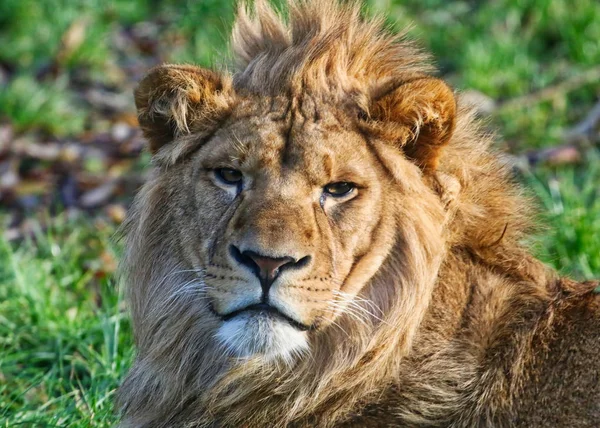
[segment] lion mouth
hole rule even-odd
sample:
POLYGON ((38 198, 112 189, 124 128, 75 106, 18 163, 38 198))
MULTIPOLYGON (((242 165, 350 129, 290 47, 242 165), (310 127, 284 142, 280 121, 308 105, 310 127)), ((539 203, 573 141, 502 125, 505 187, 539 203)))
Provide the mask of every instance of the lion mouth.
POLYGON ((288 323, 297 329, 302 331, 306 331, 312 328, 286 315, 276 308, 266 303, 259 303, 257 304, 253 304, 226 314, 219 314, 215 312, 223 321, 228 321, 242 314, 255 313, 270 318, 282 320, 288 323))

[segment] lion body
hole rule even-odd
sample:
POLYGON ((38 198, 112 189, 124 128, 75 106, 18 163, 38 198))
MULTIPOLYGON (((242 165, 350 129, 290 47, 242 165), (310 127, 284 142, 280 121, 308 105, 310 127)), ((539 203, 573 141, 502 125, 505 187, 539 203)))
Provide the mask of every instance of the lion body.
POLYGON ((126 225, 127 241, 122 271, 128 290, 138 353, 135 364, 118 392, 124 426, 145 427, 461 426, 597 426, 600 416, 600 299, 594 292, 595 285, 563 279, 533 257, 521 243, 531 229, 529 201, 511 179, 509 168, 490 148, 491 137, 481 132, 472 114, 441 81, 427 76, 426 58, 408 42, 383 33, 379 21, 364 21, 357 6, 309 0, 290 3, 290 28, 260 1, 254 19, 241 9, 233 36, 239 69, 232 77, 190 66, 161 66, 150 73, 135 91, 140 123, 149 142, 155 166, 153 175, 138 194, 126 225), (266 289, 245 253, 295 261, 266 289), (321 192, 329 183, 352 182, 357 185, 340 198, 321 192), (240 173, 239 185, 218 177, 220 167, 240 173), (263 312, 266 304, 277 319, 263 312), (260 311, 247 313, 261 302, 260 311))

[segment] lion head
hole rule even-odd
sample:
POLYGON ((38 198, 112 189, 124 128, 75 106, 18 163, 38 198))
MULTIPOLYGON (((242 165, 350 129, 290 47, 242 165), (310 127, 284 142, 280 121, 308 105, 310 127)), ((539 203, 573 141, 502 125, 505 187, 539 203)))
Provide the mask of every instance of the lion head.
POLYGON ((268 398, 269 405, 287 409, 278 412, 280 422, 298 419, 337 396, 340 405, 330 407, 334 413, 353 401, 352 388, 369 391, 396 367, 398 359, 407 352, 428 304, 448 238, 444 226, 450 219, 448 181, 437 167, 459 121, 453 91, 442 81, 431 76, 426 57, 403 37, 386 33, 380 20, 363 21, 358 4, 316 1, 290 2, 287 22, 261 1, 252 15, 242 5, 232 34, 237 69, 232 74, 188 65, 162 65, 150 71, 135 91, 139 121, 152 153, 153 175, 138 194, 127 224, 127 243, 123 270, 128 287, 138 353, 136 363, 120 392, 124 410, 129 420, 159 426, 157 421, 248 421, 248 417, 270 417, 256 402, 268 398))

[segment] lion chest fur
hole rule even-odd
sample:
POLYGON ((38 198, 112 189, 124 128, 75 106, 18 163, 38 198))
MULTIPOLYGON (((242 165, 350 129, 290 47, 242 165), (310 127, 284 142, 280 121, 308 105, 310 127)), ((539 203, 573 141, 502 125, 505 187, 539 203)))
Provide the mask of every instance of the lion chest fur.
POLYGON ((162 65, 151 70, 134 92, 139 122, 153 157, 153 173, 136 197, 125 226, 126 250, 120 273, 128 291, 137 351, 135 363, 120 388, 118 397, 124 426, 140 427, 477 426, 569 426, 594 426, 598 421, 599 308, 593 285, 562 279, 529 254, 522 242, 530 231, 529 203, 512 180, 509 168, 491 148, 491 140, 445 82, 432 76, 427 56, 402 37, 387 33, 381 20, 362 18, 358 3, 305 0, 289 2, 288 22, 260 0, 253 15, 241 4, 231 42, 237 64, 232 74, 188 65, 162 65))

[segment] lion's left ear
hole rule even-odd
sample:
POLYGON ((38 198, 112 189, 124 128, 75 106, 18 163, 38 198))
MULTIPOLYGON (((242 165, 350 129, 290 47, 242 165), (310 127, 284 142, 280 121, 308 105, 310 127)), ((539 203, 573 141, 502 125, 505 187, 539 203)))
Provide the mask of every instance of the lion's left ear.
POLYGON ((135 91, 135 101, 138 112, 138 121, 143 132, 149 143, 150 150, 154 155, 163 147, 172 143, 174 139, 187 134, 208 133, 227 113, 231 107, 233 98, 233 91, 229 79, 214 71, 194 66, 166 64, 153 68, 139 84, 135 91))
POLYGON ((449 141, 454 130, 456 111, 456 102, 453 92, 442 80, 429 77, 425 77, 406 82, 400 83, 380 96, 376 96, 369 110, 370 117, 380 124, 379 130, 386 134, 387 139, 393 139, 395 144, 399 145, 407 156, 420 166, 424 171, 431 172, 437 168, 441 150, 449 141))

